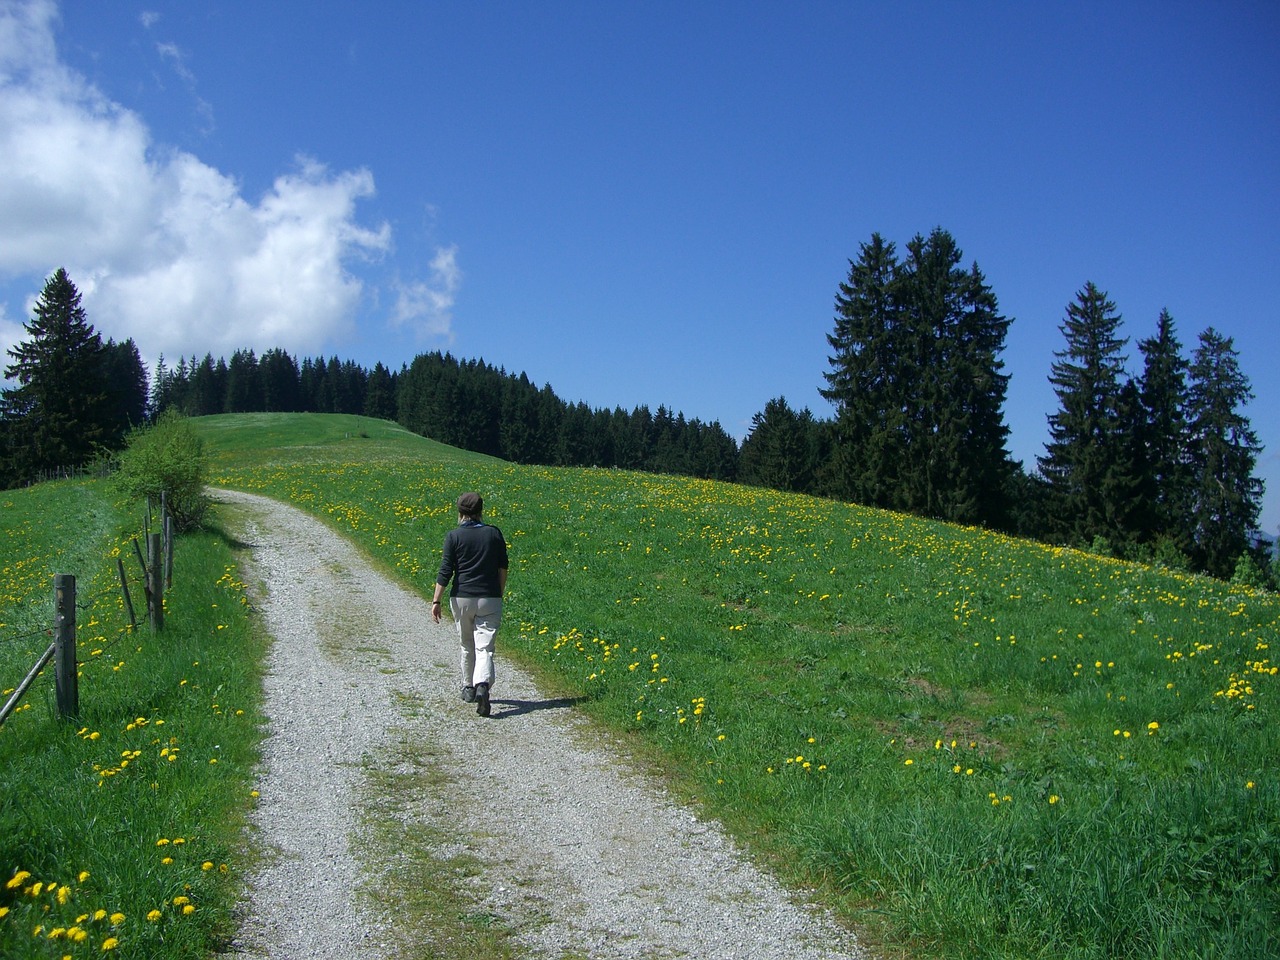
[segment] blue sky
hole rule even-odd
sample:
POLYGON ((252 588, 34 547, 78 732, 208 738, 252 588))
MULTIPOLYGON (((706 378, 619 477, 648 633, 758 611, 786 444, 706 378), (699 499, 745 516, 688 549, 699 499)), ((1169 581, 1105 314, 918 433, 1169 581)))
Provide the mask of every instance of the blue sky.
POLYGON ((667 406, 744 436, 752 416, 774 396, 827 417, 822 387, 837 287, 873 231, 899 244, 942 225, 981 268, 1012 321, 1005 356, 1012 453, 1030 465, 1042 451, 1056 399, 1047 381, 1067 304, 1088 280, 1109 293, 1123 317, 1133 371, 1161 308, 1169 308, 1188 356, 1206 326, 1233 338, 1256 398, 1246 411, 1266 448, 1258 467, 1268 484, 1263 529, 1280 528, 1280 380, 1276 373, 1276 280, 1280 275, 1280 8, 1271 2, 1143 3, 366 2, 0 2, 0 348, 17 341, 46 274, 64 265, 84 294, 91 321, 106 336, 134 338, 147 360, 281 346, 297 356, 335 356, 395 368, 434 348, 485 360, 595 407, 667 406))

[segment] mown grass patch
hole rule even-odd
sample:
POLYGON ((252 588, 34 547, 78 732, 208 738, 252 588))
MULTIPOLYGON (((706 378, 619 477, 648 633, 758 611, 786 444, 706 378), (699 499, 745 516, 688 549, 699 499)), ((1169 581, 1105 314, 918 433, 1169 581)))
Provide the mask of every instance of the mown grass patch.
POLYGON ((455 521, 453 498, 464 488, 484 492, 487 519, 504 529, 513 563, 502 642, 505 649, 586 701, 582 709, 662 757, 670 776, 795 881, 817 884, 871 935, 920 956, 979 957, 1268 956, 1280 922, 1280 848, 1275 666, 1270 649, 1280 626, 1280 604, 1272 594, 896 514, 744 487, 615 471, 521 468, 482 458, 454 458, 404 437, 364 438, 358 453, 345 438, 318 455, 303 418, 284 418, 280 428, 293 444, 238 464, 234 435, 221 447, 215 482, 285 499, 329 522, 417 591, 431 590, 442 535, 455 521))

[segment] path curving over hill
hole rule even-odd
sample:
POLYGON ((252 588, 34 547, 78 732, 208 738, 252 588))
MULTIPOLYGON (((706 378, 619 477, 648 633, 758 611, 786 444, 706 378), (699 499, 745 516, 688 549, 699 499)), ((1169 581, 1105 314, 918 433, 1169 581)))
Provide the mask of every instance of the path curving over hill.
POLYGON ((450 624, 431 624, 428 605, 374 569, 336 533, 293 507, 245 493, 219 490, 214 499, 229 505, 234 534, 248 544, 246 582, 274 639, 265 684, 267 732, 252 839, 269 853, 251 883, 234 952, 251 957, 380 960, 397 956, 397 946, 421 937, 382 915, 377 905, 395 900, 378 892, 402 880, 401 860, 423 856, 442 867, 465 862, 452 881, 478 914, 514 932, 514 951, 520 957, 659 958, 836 960, 864 957, 850 933, 788 895, 773 878, 754 867, 718 826, 672 800, 659 785, 629 767, 566 702, 547 699, 501 652, 491 718, 483 720, 457 696, 456 640, 450 624), (379 803, 377 776, 409 777, 415 786, 391 806, 379 803), (400 852, 365 842, 371 809, 375 820, 404 838, 400 852))

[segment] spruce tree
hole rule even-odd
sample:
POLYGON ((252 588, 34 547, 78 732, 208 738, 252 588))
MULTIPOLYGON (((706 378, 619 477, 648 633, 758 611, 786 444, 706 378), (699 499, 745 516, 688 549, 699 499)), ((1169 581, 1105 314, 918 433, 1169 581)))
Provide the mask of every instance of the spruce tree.
POLYGON ((197 364, 193 360, 190 366, 190 385, 188 398, 182 408, 191 416, 202 416, 215 414, 221 412, 225 406, 226 383, 228 372, 224 359, 219 358, 216 365, 210 353, 206 353, 205 357, 197 364))
POLYGON ((130 431, 143 425, 146 420, 150 403, 148 376, 139 351, 131 337, 120 344, 110 338, 104 346, 102 358, 107 395, 105 416, 108 435, 107 444, 114 449, 122 447, 130 431))
POLYGON ((833 349, 824 396, 836 406, 832 431, 834 469, 822 482, 835 496, 965 523, 1001 524, 1005 510, 1002 494, 1013 477, 1002 410, 1008 381, 999 358, 1010 322, 999 313, 996 298, 976 264, 967 270, 960 266, 962 254, 949 232, 937 227, 927 238, 918 235, 907 244, 908 257, 899 263, 893 245, 876 234, 862 248, 836 298, 835 330, 827 339, 833 349))
POLYGON ((99 450, 119 439, 115 413, 109 408, 103 345, 81 306, 81 295, 63 268, 59 268, 47 281, 34 306, 32 319, 24 325, 28 338, 7 352, 14 362, 6 367, 5 377, 18 385, 4 391, 0 403, 0 415, 9 422, 10 476, 18 480, 29 479, 49 470, 83 465, 99 450))
POLYGON ((1141 537, 1145 543, 1161 543, 1184 554, 1188 553, 1190 546, 1190 477, 1187 460, 1187 423, 1186 418, 1188 362, 1182 354, 1182 346, 1176 335, 1174 322, 1168 310, 1162 310, 1158 318, 1155 336, 1141 341, 1138 346, 1144 357, 1144 367, 1139 384, 1143 421, 1143 441, 1145 456, 1139 499, 1143 506, 1141 537))
POLYGON ((740 478, 742 482, 777 490, 807 493, 812 489, 816 466, 814 456, 816 449, 815 434, 817 426, 812 414, 807 408, 800 412, 793 410, 783 396, 768 402, 763 411, 752 416, 752 431, 744 441, 740 454, 740 478))
POLYGON ((1003 415, 1009 381, 1001 358, 1011 320, 999 312, 997 299, 977 264, 973 262, 965 278, 958 328, 958 344, 962 351, 950 371, 954 390, 964 415, 963 453, 956 466, 956 488, 970 492, 975 508, 972 518, 957 516, 952 519, 977 522, 1003 528, 1010 524, 1011 510, 1008 494, 1021 471, 1020 465, 1014 462, 1007 446, 1010 432, 1003 415))
POLYGON ((1191 363, 1188 407, 1190 468, 1192 473, 1192 530, 1196 565, 1217 578, 1230 578, 1241 555, 1251 548, 1250 537, 1256 527, 1264 489, 1263 482, 1253 474, 1260 447, 1250 422, 1239 409, 1253 398, 1251 387, 1239 364, 1233 341, 1210 328, 1202 333, 1191 363))
POLYGON ((908 256, 898 277, 898 291, 903 307, 898 350, 911 359, 899 375, 907 378, 900 390, 906 414, 907 457, 902 470, 902 508, 953 522, 995 524, 1002 522, 1004 507, 1001 495, 1012 469, 1006 447, 1008 432, 1002 414, 1008 380, 1000 360, 1009 321, 999 313, 996 297, 975 262, 967 271, 961 267, 962 253, 950 233, 937 228, 926 238, 917 235, 908 245, 908 256))
POLYGON ((1049 417, 1050 440, 1038 465, 1050 491, 1053 532, 1076 544, 1087 545, 1102 536, 1112 543, 1122 531, 1115 522, 1126 506, 1116 503, 1125 485, 1119 481, 1125 459, 1120 407, 1126 357, 1122 352, 1128 341, 1118 336, 1121 318, 1106 294, 1089 281, 1067 307, 1067 315, 1060 329, 1066 338, 1066 348, 1056 352, 1050 378, 1060 403, 1060 409, 1049 417))
POLYGON ((379 360, 369 376, 363 414, 376 419, 396 420, 396 378, 379 360))
POLYGON ((235 351, 232 355, 228 368, 228 376, 224 412, 231 413, 260 412, 263 408, 262 391, 258 361, 253 349, 235 351))
POLYGON ((258 363, 259 378, 262 396, 260 409, 267 412, 297 412, 301 406, 300 373, 297 363, 283 348, 273 348, 264 352, 258 363))
POLYGON ((894 244, 875 232, 868 243, 861 245, 858 261, 851 261, 848 279, 840 284, 835 303, 835 328, 827 338, 833 353, 829 358, 831 369, 823 375, 828 385, 820 394, 835 406, 832 493, 840 498, 877 506, 893 506, 899 485, 897 472, 904 458, 905 404, 902 394, 905 378, 898 365, 909 358, 901 356, 897 341, 900 309, 896 288, 899 266, 894 244))

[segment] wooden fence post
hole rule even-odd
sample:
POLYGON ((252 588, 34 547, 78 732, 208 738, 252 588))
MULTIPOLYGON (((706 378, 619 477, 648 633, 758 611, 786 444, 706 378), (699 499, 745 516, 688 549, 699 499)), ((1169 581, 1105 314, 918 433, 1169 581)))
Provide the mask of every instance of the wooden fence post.
POLYGON ((172 517, 166 512, 163 517, 164 555, 165 559, 165 583, 166 589, 172 589, 174 537, 174 527, 172 517))
POLYGON ((164 575, 162 551, 162 534, 152 532, 148 537, 148 551, 149 561, 147 568, 150 585, 150 620, 152 629, 158 631, 163 629, 163 607, 164 575))
POLYGON ((59 574, 54 577, 55 597, 55 667, 57 708, 60 717, 73 718, 79 716, 78 679, 76 656, 76 577, 69 574, 59 574))
POLYGON ((130 622, 131 628, 136 631, 137 627, 137 621, 129 590, 127 577, 125 571, 123 560, 121 557, 117 557, 117 564, 124 602, 126 607, 130 622))

